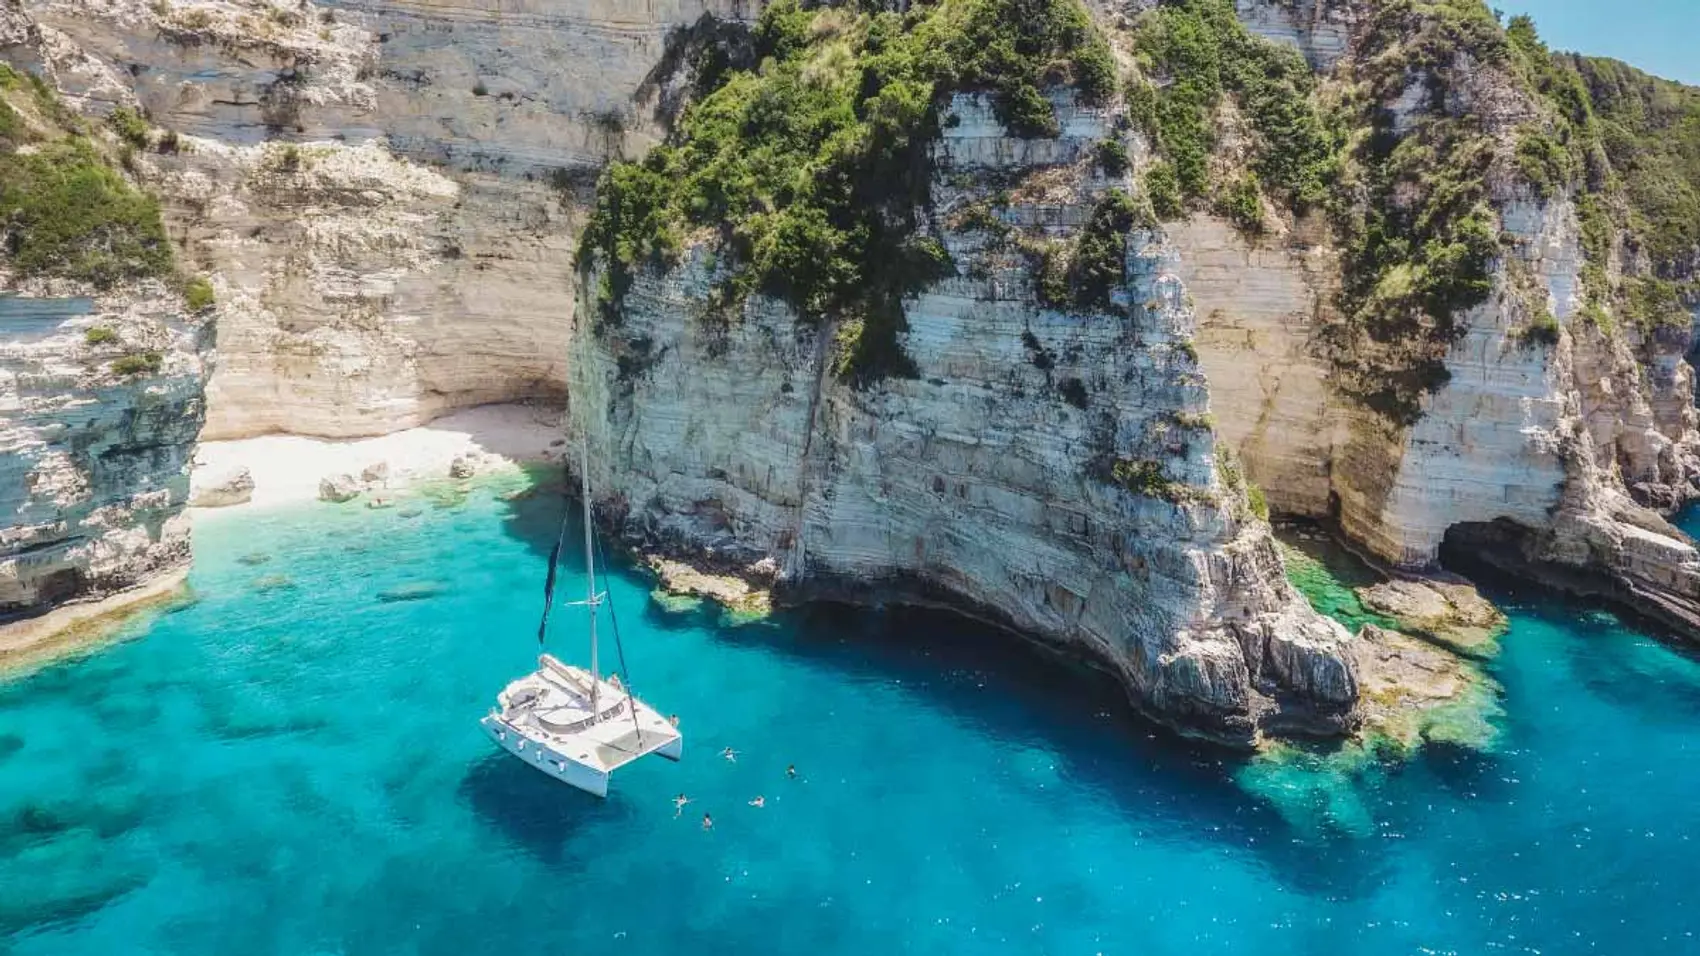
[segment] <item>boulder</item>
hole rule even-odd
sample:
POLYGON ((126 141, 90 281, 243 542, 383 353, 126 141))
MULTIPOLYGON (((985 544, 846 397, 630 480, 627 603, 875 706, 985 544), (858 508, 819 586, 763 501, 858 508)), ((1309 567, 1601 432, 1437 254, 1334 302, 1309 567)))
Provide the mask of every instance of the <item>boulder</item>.
POLYGON ((194 507, 214 508, 231 506, 246 503, 251 500, 255 483, 248 468, 237 466, 209 475, 197 471, 193 477, 190 504, 194 507))
POLYGON ((453 459, 449 468, 449 477, 455 479, 467 479, 473 477, 478 472, 478 461, 473 455, 460 455, 453 459))
POLYGON ((387 482, 390 474, 390 469, 387 461, 378 461, 367 465, 362 471, 360 477, 363 482, 372 483, 378 483, 387 482))
POLYGON ((318 496, 320 500, 332 502, 346 502, 358 496, 361 490, 359 482, 352 476, 347 474, 341 474, 323 477, 319 484, 318 496))

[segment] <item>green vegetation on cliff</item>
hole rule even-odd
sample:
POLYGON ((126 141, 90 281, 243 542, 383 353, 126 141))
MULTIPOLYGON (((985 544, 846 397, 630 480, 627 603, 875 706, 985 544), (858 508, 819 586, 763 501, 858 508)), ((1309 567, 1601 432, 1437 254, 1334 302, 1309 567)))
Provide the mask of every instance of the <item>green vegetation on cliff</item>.
POLYGON ((1519 143, 1520 169, 1542 197, 1563 189, 1576 196, 1586 258, 1584 318, 1610 330, 1613 315, 1646 332, 1662 326, 1683 327, 1690 323, 1689 306, 1700 300, 1694 265, 1700 249, 1700 90, 1653 77, 1615 60, 1554 53, 1541 41, 1531 18, 1515 17, 1506 30, 1521 73, 1551 108, 1545 124, 1528 127, 1519 143))
POLYGON ((1151 196, 1159 215, 1169 219, 1181 211, 1174 192, 1194 201, 1215 198, 1218 204, 1233 208, 1233 219, 1255 230, 1257 218, 1248 213, 1246 185, 1251 187, 1250 205, 1255 206, 1258 180, 1283 202, 1300 209, 1322 202, 1337 171, 1338 138, 1310 97, 1316 85, 1312 71, 1294 48, 1253 35, 1237 18, 1232 0, 1176 0, 1149 11, 1135 24, 1133 39, 1142 76, 1127 89, 1130 112, 1150 135, 1165 163, 1151 196), (1230 99, 1249 127, 1249 165, 1257 178, 1213 184, 1210 161, 1225 133, 1223 108, 1230 99))
POLYGON ((22 275, 67 278, 105 287, 124 280, 170 275, 174 258, 156 201, 132 186, 41 81, 0 65, 0 245, 7 266, 22 275))
POLYGON ((1344 98, 1343 114, 1355 130, 1332 213, 1344 264, 1339 304, 1343 320, 1325 329, 1339 386, 1398 425, 1408 425, 1420 415, 1422 397, 1448 381, 1445 357, 1460 333, 1459 314, 1485 301, 1492 290, 1490 267, 1500 252, 1500 226, 1486 180, 1500 153, 1480 111, 1460 105, 1472 70, 1504 64, 1510 56, 1498 21, 1479 0, 1391 0, 1377 6, 1360 47, 1362 67, 1344 98), (1403 119, 1390 106, 1403 98, 1410 106, 1403 119))
POLYGON ((1041 87, 1072 82, 1087 101, 1108 99, 1116 89, 1111 54, 1078 0, 947 0, 896 11, 857 12, 845 7, 804 9, 793 0, 780 0, 767 8, 754 30, 756 65, 715 64, 715 86, 685 111, 671 139, 638 163, 617 163, 604 175, 583 241, 581 262, 603 270, 595 304, 600 323, 617 325, 637 270, 674 264, 688 242, 712 235, 723 269, 712 318, 729 319, 753 292, 782 298, 809 321, 839 319, 835 369, 857 384, 914 371, 900 346, 903 297, 952 268, 941 244, 923 231, 930 173, 927 143, 935 137, 942 99, 952 91, 988 91, 1001 120, 1022 136, 1056 135, 1056 119, 1041 87))

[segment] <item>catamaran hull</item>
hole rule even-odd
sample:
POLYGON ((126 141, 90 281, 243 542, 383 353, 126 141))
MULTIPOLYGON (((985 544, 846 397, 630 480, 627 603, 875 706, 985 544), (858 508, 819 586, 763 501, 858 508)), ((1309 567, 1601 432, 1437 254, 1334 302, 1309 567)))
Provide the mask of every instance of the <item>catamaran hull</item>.
MULTIPOLYGON (((480 723, 497 744, 541 773, 600 798, 606 798, 610 773, 586 766, 541 744, 515 731, 495 715, 486 715, 480 723)), ((677 760, 682 741, 676 741, 671 745, 676 752, 671 758, 677 760)), ((660 752, 666 755, 664 747, 660 752)))

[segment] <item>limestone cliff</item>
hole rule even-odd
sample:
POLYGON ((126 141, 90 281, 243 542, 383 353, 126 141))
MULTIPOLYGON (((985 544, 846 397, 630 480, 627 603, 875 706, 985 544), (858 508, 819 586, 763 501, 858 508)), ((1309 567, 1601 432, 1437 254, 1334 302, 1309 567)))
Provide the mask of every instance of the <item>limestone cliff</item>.
POLYGON ((781 302, 757 295, 727 327, 702 319, 724 270, 713 246, 698 246, 679 268, 637 276, 617 325, 575 322, 570 367, 573 422, 590 440, 593 487, 607 489, 629 533, 748 565, 771 562, 791 593, 879 600, 897 596, 956 608, 1036 636, 1111 668, 1146 710, 1190 732, 1245 743, 1266 730, 1334 731, 1352 724, 1357 688, 1343 629, 1313 612, 1287 585, 1266 524, 1249 513, 1232 465, 1220 458, 1208 420, 1211 390, 1192 359, 1193 317, 1175 270, 1176 251, 1160 231, 1135 231, 1126 244, 1126 286, 1113 290, 1113 309, 1083 313, 1037 304, 1033 266, 1010 234, 1053 240, 1078 234, 1104 191, 1131 180, 1093 172, 1092 147, 1113 132, 1111 113, 1056 100, 1061 135, 1044 141, 1010 137, 984 97, 957 95, 949 104, 935 153, 931 200, 956 272, 905 301, 906 348, 916 373, 860 390, 832 373, 833 327, 811 327, 781 302), (1113 478, 1112 468, 1135 461, 1158 467, 1167 496, 1136 492, 1113 478), (1004 185, 1010 188, 992 224, 974 216, 1004 185))
POLYGON ((208 319, 185 314, 181 298, 155 281, 100 295, 67 296, 50 287, 12 285, 0 299, 0 515, 0 621, 40 613, 68 600, 105 596, 144 584, 163 573, 185 568, 189 560, 188 466, 204 416, 205 354, 211 330, 208 319), (122 360, 139 353, 149 359, 131 372, 122 360))
MULTIPOLYGON (((188 565, 189 543, 187 516, 188 466, 204 416, 203 394, 212 332, 205 286, 178 275, 156 203, 138 191, 113 160, 115 134, 86 128, 70 116, 47 85, 0 63, 0 624, 41 614, 67 601, 101 598, 136 588, 188 565)), ((0 9, 0 37, 28 46, 36 40, 0 9)))
POLYGON ((668 37, 709 10, 736 16, 738 3, 619 4, 541 0, 505 4, 363 0, 331 4, 282 0, 25 0, 20 8, 46 74, 83 110, 99 115, 118 105, 137 106, 157 124, 153 145, 140 151, 138 172, 165 197, 167 218, 192 262, 216 277, 220 298, 220 361, 209 388, 208 439, 278 431, 327 436, 378 435, 416 425, 457 407, 562 393, 578 192, 610 156, 641 152, 657 136, 653 114, 664 91, 645 81, 669 52, 668 37))
MULTIPOLYGON (((1688 332, 1603 321, 1598 286, 1617 280, 1622 257, 1586 247, 1587 179, 1541 183, 1524 158, 1532 130, 1567 124, 1526 80, 1546 51, 1513 31, 1511 51, 1494 58, 1460 46, 1434 64, 1393 78, 1382 106, 1394 131, 1409 136, 1425 124, 1478 123, 1491 158, 1484 185, 1502 240, 1488 270, 1491 289, 1481 302, 1455 314, 1440 385, 1422 397, 1420 414, 1407 424, 1388 421, 1341 387, 1325 339, 1341 322, 1340 274, 1346 267, 1334 235, 1316 216, 1280 219, 1265 235, 1249 237, 1221 217, 1199 214, 1171 229, 1182 252, 1179 267, 1200 312, 1199 350, 1223 436, 1241 450, 1249 474, 1279 511, 1333 518, 1347 536, 1390 563, 1419 568, 1434 565, 1450 531, 1466 539, 1516 540, 1551 562, 1544 573, 1522 559, 1515 570, 1645 610, 1692 636, 1700 602, 1693 543, 1640 505, 1673 509, 1696 495, 1700 474, 1688 332)), ((1395 60, 1427 39, 1413 26, 1391 39, 1376 34, 1370 7, 1344 2, 1295 5, 1241 0, 1238 12, 1257 33, 1296 45, 1325 71, 1324 88, 1369 89, 1378 60, 1395 60)))
MULTIPOLYGON (((1208 192, 1133 233, 1117 310, 1083 317, 1044 303, 1044 251, 1077 236, 1112 182, 1139 196, 1177 163, 1171 131, 1068 104, 1057 135, 1009 129, 978 100, 953 99, 924 205, 956 271, 904 300, 902 346, 917 372, 861 391, 836 374, 845 318, 800 317, 771 295, 750 298, 737 323, 722 322, 728 262, 702 234, 680 268, 636 278, 619 332, 573 312, 599 290, 578 288, 571 264, 596 172, 612 158, 637 158, 663 139, 707 53, 725 54, 763 5, 713 0, 637 5, 585 1, 24 0, 0 6, 0 54, 47 79, 96 124, 116 105, 146 114, 126 156, 131 176, 159 194, 182 261, 209 276, 218 301, 218 362, 206 392, 207 438, 281 431, 340 437, 396 431, 466 404, 567 394, 598 444, 599 486, 621 489, 632 528, 756 559, 771 554, 794 587, 876 578, 1115 660, 1143 703, 1215 733, 1244 737, 1297 699, 1327 723, 1343 722, 1350 674, 1324 679, 1333 641, 1291 605, 1228 454, 1275 511, 1335 519, 1342 533, 1390 564, 1432 566, 1447 539, 1487 533, 1548 578, 1700 620, 1700 554, 1657 516, 1694 496, 1700 465, 1688 328, 1632 322, 1598 291, 1659 273, 1644 242, 1598 238, 1598 208, 1632 201, 1599 193, 1589 157, 1548 176, 1538 136, 1575 127, 1544 68, 1475 0, 1409 6, 1348 0, 1197 0, 1096 5, 1096 26, 1111 38, 1130 115, 1143 80, 1168 97, 1176 80, 1155 63, 1145 27, 1160 10, 1230 18, 1250 34, 1297 50, 1307 78, 1252 90, 1239 75, 1209 108, 1208 192), (1432 149, 1466 126, 1495 243, 1480 299, 1341 346, 1364 304, 1351 287, 1365 263, 1339 213, 1368 191, 1354 157, 1403 142, 1432 149), (1357 127, 1328 147, 1346 159, 1328 203, 1277 180, 1261 111, 1285 95, 1357 127), (1352 377, 1408 345, 1433 361, 1409 414, 1388 416, 1352 377), (1131 152, 1130 171, 1102 174, 1086 154, 1111 138, 1131 152), (1304 678, 1276 648, 1285 633, 1313 651, 1304 678)), ((172 331, 157 389, 178 389, 189 422, 198 322, 146 307, 172 331)), ((75 362, 77 329, 132 319, 72 319, 44 340, 75 362)), ((1424 189, 1393 185, 1383 203, 1393 220, 1424 203, 1424 189)), ((117 317, 161 291, 130 291, 89 305, 117 317)))

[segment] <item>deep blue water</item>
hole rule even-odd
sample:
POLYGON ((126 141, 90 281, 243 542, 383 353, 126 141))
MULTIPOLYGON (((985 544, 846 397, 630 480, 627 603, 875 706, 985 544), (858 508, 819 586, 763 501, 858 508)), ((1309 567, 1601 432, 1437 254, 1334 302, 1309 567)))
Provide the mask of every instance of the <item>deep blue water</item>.
POLYGON ((618 576, 613 585, 635 686, 658 707, 684 715, 686 761, 644 761, 619 773, 606 803, 582 796, 495 751, 475 726, 500 685, 529 667, 543 558, 558 505, 546 497, 510 504, 481 491, 461 507, 379 512, 322 506, 203 522, 197 533, 196 604, 155 619, 137 638, 0 685, 0 953, 573 953, 1269 953, 1700 952, 1700 663, 1601 613, 1505 594, 1514 623, 1492 673, 1504 686, 1502 737, 1494 754, 1433 750, 1413 762, 1331 782, 1367 819, 1330 821, 1328 787, 1272 793, 1237 756, 1181 743, 1129 715, 1109 688, 979 630, 936 616, 821 609, 746 628, 721 627, 709 612, 671 618, 649 603, 644 580, 618 576), (670 798, 683 790, 693 801, 676 820, 670 798))

